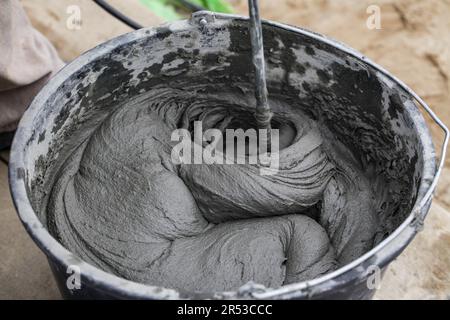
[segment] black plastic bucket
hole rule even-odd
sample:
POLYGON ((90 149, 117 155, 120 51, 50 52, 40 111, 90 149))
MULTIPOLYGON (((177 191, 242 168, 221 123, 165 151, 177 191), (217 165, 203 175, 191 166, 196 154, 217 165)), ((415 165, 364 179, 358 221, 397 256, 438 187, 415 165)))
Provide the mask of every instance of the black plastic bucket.
POLYGON ((44 87, 22 118, 13 143, 10 162, 10 184, 15 206, 26 229, 47 257, 63 296, 67 298, 142 298, 146 299, 209 298, 298 299, 363 299, 372 297, 374 291, 368 283, 371 272, 383 269, 403 251, 419 230, 427 214, 443 161, 448 137, 448 130, 423 101, 404 84, 354 50, 320 35, 301 29, 272 22, 263 22, 266 51, 269 91, 303 101, 312 117, 320 118, 354 153, 367 155, 382 169, 395 171, 410 183, 404 193, 404 202, 396 207, 395 215, 388 207, 383 217, 387 220, 385 233, 374 248, 356 260, 333 272, 312 280, 271 289, 248 286, 238 291, 203 295, 181 293, 174 290, 135 283, 105 272, 81 260, 62 246, 45 228, 46 218, 41 208, 56 169, 60 164, 69 138, 82 124, 101 112, 108 114, 111 104, 125 101, 152 87, 167 84, 171 86, 201 85, 213 92, 216 83, 252 83, 252 75, 248 21, 243 17, 198 12, 189 20, 171 23, 158 28, 143 29, 118 37, 91 50, 69 64, 44 87), (445 135, 440 164, 436 166, 433 143, 418 106, 423 107, 444 131, 445 135), (376 128, 380 140, 372 145, 365 144, 364 137, 355 129, 363 126, 369 130, 376 128), (67 286, 67 281, 76 269, 81 272, 81 288, 67 286), (396 162, 388 161, 384 154, 397 154, 396 162))

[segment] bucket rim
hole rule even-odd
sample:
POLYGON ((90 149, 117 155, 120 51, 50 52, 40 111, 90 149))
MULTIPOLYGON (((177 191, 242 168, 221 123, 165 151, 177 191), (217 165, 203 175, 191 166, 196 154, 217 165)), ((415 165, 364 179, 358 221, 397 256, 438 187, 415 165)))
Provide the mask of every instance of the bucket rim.
MULTIPOLYGON (((31 124, 43 104, 56 89, 71 75, 88 63, 106 54, 118 46, 127 44, 137 40, 155 36, 159 27, 145 28, 121 35, 97 46, 78 57, 64 67, 45 85, 34 99, 20 121, 12 145, 9 166, 9 178, 10 190, 15 208, 23 225, 36 244, 52 261, 56 261, 66 267, 76 265, 80 268, 82 281, 96 286, 97 289, 123 297, 155 299, 171 299, 192 298, 195 294, 187 296, 177 290, 144 284, 125 279, 102 270, 78 258, 55 239, 41 223, 28 198, 22 170, 26 167, 26 161, 23 156, 28 140, 32 136, 31 124)), ((304 294, 308 297, 311 292, 336 287, 336 279, 361 265, 369 259, 376 256, 377 265, 384 267, 397 252, 402 250, 411 241, 418 229, 415 223, 422 209, 430 200, 435 187, 442 163, 436 171, 433 143, 424 120, 418 109, 410 108, 406 112, 418 113, 413 117, 414 126, 424 134, 418 135, 423 146, 422 155, 423 159, 422 178, 418 190, 427 190, 427 192, 419 192, 410 215, 390 235, 369 251, 355 260, 330 273, 314 279, 287 285, 261 292, 250 292, 251 297, 260 299, 287 298, 292 295, 304 294)), ((365 63, 393 81, 410 94, 423 106, 429 107, 408 86, 357 51, 333 39, 305 29, 263 19, 264 25, 302 34, 317 41, 325 43, 365 63)), ((182 31, 193 27, 192 23, 204 23, 203 19, 207 18, 214 23, 236 20, 248 21, 248 17, 203 11, 192 14, 191 19, 176 21, 161 25, 167 27, 174 31, 182 31)), ((239 291, 215 293, 211 298, 239 297, 239 291)), ((352 274, 345 283, 362 276, 360 271, 352 274)), ((448 129, 444 128, 448 142, 448 129)))

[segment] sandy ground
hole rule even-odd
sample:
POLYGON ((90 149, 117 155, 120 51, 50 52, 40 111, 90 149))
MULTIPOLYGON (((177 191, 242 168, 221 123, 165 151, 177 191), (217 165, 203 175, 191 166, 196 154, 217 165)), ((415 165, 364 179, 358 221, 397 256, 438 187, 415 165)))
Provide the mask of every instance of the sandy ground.
MULTIPOLYGON (((357 49, 404 81, 425 99, 444 122, 450 126, 450 0, 286 0, 282 1, 260 0, 263 18, 304 27, 339 40, 357 49), (381 29, 370 30, 366 24, 368 18, 367 7, 376 4, 381 10, 381 29)), ((450 155, 448 155, 434 203, 426 222, 425 228, 399 258, 388 269, 377 294, 376 299, 407 299, 450 298, 450 155)), ((100 10, 91 0, 21 0, 34 25, 53 42, 63 59, 69 61, 85 51, 106 40, 132 30, 100 10), (79 5, 81 16, 80 28, 73 28, 67 24, 71 15, 68 8, 72 5, 79 5)), ((0 263, 0 298, 58 298, 57 293, 43 256, 21 229, 10 202, 9 196, 2 195, 0 212, 1 226, 9 222, 8 230, 0 231, 0 250, 3 257, 6 252, 7 263, 0 263), (28 277, 20 276, 21 272, 30 266, 30 259, 34 268, 28 277), (4 274, 15 277, 14 285, 1 286, 9 281, 4 274), (18 234, 13 241, 8 238, 18 234), (16 250, 11 252, 10 246, 16 250)), ((157 25, 163 21, 150 13, 136 0, 110 0, 110 2, 144 25, 157 25)), ((246 0, 230 0, 239 13, 246 14, 246 0)), ((442 142, 442 135, 439 129, 429 121, 437 147, 442 142)), ((0 163, 0 187, 5 190, 6 166, 0 163)))

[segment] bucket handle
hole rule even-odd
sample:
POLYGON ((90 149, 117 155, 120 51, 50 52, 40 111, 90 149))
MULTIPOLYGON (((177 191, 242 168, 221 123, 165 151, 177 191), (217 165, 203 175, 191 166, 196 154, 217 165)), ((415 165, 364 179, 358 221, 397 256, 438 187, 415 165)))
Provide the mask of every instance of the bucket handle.
POLYGON ((416 231, 421 231, 423 228, 424 220, 426 216, 425 214, 421 214, 422 210, 421 209, 428 204, 431 199, 433 198, 434 192, 437 186, 439 178, 445 164, 445 158, 446 156, 450 133, 448 128, 421 97, 405 84, 404 82, 393 75, 380 66, 374 63, 365 57, 353 52, 346 50, 348 52, 352 55, 363 60, 365 62, 373 67, 380 72, 386 77, 392 80, 418 102, 418 103, 442 130, 444 134, 443 142, 442 142, 440 150, 440 158, 435 175, 429 187, 420 203, 413 210, 414 219, 410 222, 416 229, 416 231))
POLYGON ((421 209, 429 203, 433 197, 436 188, 438 183, 439 178, 445 164, 445 159, 447 151, 449 140, 449 130, 445 124, 442 121, 426 103, 426 102, 407 86, 397 79, 396 79, 403 88, 410 94, 414 97, 419 104, 427 113, 439 127, 443 130, 444 134, 444 138, 440 150, 440 157, 436 172, 434 177, 430 185, 423 198, 419 204, 414 210, 414 218, 411 223, 416 227, 416 231, 422 231, 426 214, 421 214, 422 210, 421 209))

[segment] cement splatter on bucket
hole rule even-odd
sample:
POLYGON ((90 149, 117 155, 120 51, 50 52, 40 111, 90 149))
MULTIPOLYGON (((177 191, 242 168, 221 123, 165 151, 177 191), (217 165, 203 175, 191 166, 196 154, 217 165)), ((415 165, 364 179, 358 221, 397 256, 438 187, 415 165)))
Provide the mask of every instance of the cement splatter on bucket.
POLYGON ((200 88, 203 92, 214 94, 221 85, 239 91, 252 86, 252 72, 248 20, 242 17, 201 12, 193 15, 190 20, 176 22, 157 28, 142 29, 116 38, 89 51, 65 67, 43 88, 21 120, 13 145, 10 163, 10 181, 13 199, 22 222, 34 240, 47 256, 62 293, 67 298, 139 298, 156 299, 179 298, 222 298, 245 297, 257 299, 320 299, 343 298, 360 299, 369 298, 375 293, 367 285, 368 272, 374 266, 383 269, 404 250, 420 228, 426 216, 443 162, 449 132, 420 98, 401 82, 357 52, 322 36, 308 31, 272 22, 265 22, 263 27, 266 53, 268 87, 271 95, 280 95, 292 101, 313 119, 319 119, 358 157, 373 164, 376 173, 389 176, 388 191, 402 196, 400 202, 385 203, 379 214, 383 222, 374 247, 362 256, 332 272, 312 280, 286 285, 276 289, 246 286, 236 292, 191 293, 136 283, 103 271, 83 261, 63 247, 47 230, 47 218, 41 211, 55 175, 61 165, 66 151, 71 148, 70 138, 88 122, 96 123, 112 112, 111 105, 125 102, 151 89, 162 85, 174 88, 200 88), (416 102, 424 108, 445 132, 445 140, 438 169, 430 135, 416 102), (68 267, 74 266, 81 271, 81 290, 66 287, 68 267))

